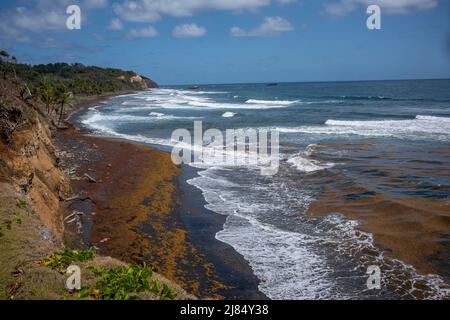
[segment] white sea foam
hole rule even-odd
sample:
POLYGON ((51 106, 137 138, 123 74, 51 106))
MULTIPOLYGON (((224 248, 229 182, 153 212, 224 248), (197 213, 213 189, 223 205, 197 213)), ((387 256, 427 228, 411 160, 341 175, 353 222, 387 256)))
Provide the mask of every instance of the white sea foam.
POLYGON ((182 90, 181 93, 186 94, 198 94, 202 95, 213 94, 213 95, 218 94, 226 94, 229 92, 221 91, 196 91, 182 90))
POLYGON ((152 108, 175 109, 188 108, 199 109, 203 108, 220 109, 264 109, 285 108, 292 104, 298 103, 300 100, 291 101, 275 100, 271 101, 250 99, 243 103, 230 103, 218 101, 208 96, 204 96, 207 94, 216 94, 221 92, 205 92, 189 91, 166 89, 157 89, 146 93, 134 96, 132 101, 123 101, 121 104, 125 106, 131 105, 135 108, 142 106, 142 108, 152 108), (149 103, 143 105, 139 100, 143 100, 149 103), (133 106, 137 104, 139 106, 133 106))
POLYGON ((125 94, 116 96, 113 98, 119 98, 128 97, 132 97, 142 95, 142 93, 132 93, 130 94, 125 94))
POLYGON ((132 123, 143 122, 152 122, 164 120, 191 120, 200 119, 197 117, 185 117, 161 114, 157 116, 151 114, 148 116, 123 115, 107 114, 95 113, 83 121, 84 124, 90 125, 94 123, 102 122, 119 123, 128 122, 132 123))
POLYGON ((435 116, 425 115, 418 115, 417 114, 416 119, 421 120, 437 121, 450 122, 450 117, 435 116))
POLYGON ((354 135, 380 137, 393 137, 403 139, 410 139, 414 140, 427 139, 446 140, 450 139, 450 118, 445 117, 423 116, 418 115, 415 119, 395 120, 334 120, 332 119, 325 121, 324 125, 314 125, 295 127, 273 127, 269 129, 280 131, 282 133, 305 133, 325 135, 354 135))
MULTIPOLYGON (((295 232, 286 231, 267 223, 261 222, 256 216, 259 210, 271 211, 274 207, 274 203, 256 203, 246 198, 246 193, 238 190, 248 189, 246 185, 232 183, 214 171, 221 169, 210 168, 204 171, 199 172, 199 176, 187 181, 201 190, 207 202, 206 208, 228 216, 222 230, 215 235, 217 239, 234 247, 250 264, 255 274, 260 280, 259 289, 271 299, 316 299, 333 297, 331 293, 334 283, 330 276, 326 261, 312 250, 310 244, 317 241, 309 236, 295 232)), ((271 185, 261 186, 261 194, 270 192, 271 185)), ((297 198, 296 203, 300 202, 302 198, 297 198)))
POLYGON ((238 113, 230 112, 226 112, 222 114, 222 117, 227 118, 233 117, 238 113))
POLYGON ((257 219, 246 216, 236 214, 228 217, 223 230, 217 233, 216 238, 236 248, 250 264, 255 274, 260 280, 259 289, 272 299, 324 299, 332 297, 331 293, 334 285, 323 257, 316 255, 307 243, 315 240, 299 233, 281 230, 267 224, 260 223, 257 219))
POLYGON ((252 99, 248 99, 248 100, 244 102, 247 104, 254 104, 273 105, 288 105, 295 104, 301 102, 300 100, 264 100, 252 99))
POLYGON ((91 122, 87 120, 83 120, 82 123, 95 130, 99 133, 105 135, 116 138, 118 138, 142 143, 159 145, 166 146, 173 146, 170 140, 166 139, 152 138, 141 135, 134 135, 119 133, 108 126, 97 122, 91 122))
POLYGON ((150 116, 161 117, 165 115, 164 113, 154 112, 150 112, 149 114, 150 116))
POLYGON ((89 124, 97 122, 143 122, 152 121, 154 120, 150 117, 137 116, 129 115, 110 115, 112 114, 107 115, 99 113, 95 113, 82 122, 85 124, 89 124))
POLYGON ((310 159, 306 158, 304 153, 300 153, 295 156, 288 159, 287 162, 288 163, 293 166, 298 170, 302 172, 306 172, 306 173, 319 171, 333 166, 333 164, 325 163, 327 164, 322 164, 317 161, 310 159))
POLYGON ((202 100, 204 101, 190 101, 189 100, 188 105, 196 107, 204 107, 216 109, 268 109, 283 108, 287 107, 287 105, 281 104, 248 104, 230 103, 212 102, 206 101, 202 100))

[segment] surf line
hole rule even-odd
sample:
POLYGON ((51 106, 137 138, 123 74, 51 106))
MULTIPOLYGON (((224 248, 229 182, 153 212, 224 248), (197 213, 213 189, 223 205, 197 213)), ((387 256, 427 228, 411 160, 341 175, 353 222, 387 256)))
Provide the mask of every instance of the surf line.
POLYGON ((183 163, 188 164, 195 162, 207 163, 217 165, 229 166, 242 165, 253 165, 259 167, 262 175, 273 175, 278 172, 279 164, 279 132, 276 130, 270 130, 270 140, 268 130, 264 129, 257 130, 253 128, 241 129, 225 129, 225 140, 222 130, 211 128, 203 132, 202 121, 194 121, 193 140, 191 133, 188 129, 177 129, 172 132, 171 141, 175 145, 171 153, 171 158, 174 164, 179 165, 183 163))

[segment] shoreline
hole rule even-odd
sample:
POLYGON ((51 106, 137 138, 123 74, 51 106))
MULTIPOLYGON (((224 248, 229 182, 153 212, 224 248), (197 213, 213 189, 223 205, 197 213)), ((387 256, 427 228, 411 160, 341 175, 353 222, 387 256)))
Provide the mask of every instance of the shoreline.
POLYGON ((65 151, 72 155, 72 159, 62 159, 69 171, 75 169, 76 180, 72 180, 73 191, 81 197, 66 204, 66 216, 73 211, 79 211, 84 213, 82 217, 83 228, 79 235, 72 225, 65 240, 79 246, 86 245, 99 247, 101 252, 128 262, 141 263, 145 261, 161 274, 174 281, 190 293, 194 294, 201 298, 250 299, 268 299, 265 295, 258 290, 258 280, 246 260, 230 246, 215 239, 215 233, 220 231, 226 218, 206 209, 204 200, 200 190, 185 182, 198 172, 193 168, 187 167, 178 168, 170 161, 170 154, 152 147, 123 140, 89 135, 90 130, 79 125, 78 119, 87 109, 113 97, 128 93, 120 93, 113 95, 99 96, 77 102, 67 118, 70 127, 56 134, 55 140, 60 150, 65 151), (90 177, 96 179, 95 183, 86 178, 85 173, 90 177), (160 189, 161 182, 165 186, 164 193, 160 189))

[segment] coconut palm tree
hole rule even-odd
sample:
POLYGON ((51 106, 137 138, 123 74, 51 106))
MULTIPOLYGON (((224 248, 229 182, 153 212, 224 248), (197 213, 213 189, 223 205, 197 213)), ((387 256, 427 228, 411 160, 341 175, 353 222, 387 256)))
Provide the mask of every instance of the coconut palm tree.
POLYGON ((44 85, 38 89, 38 95, 39 99, 46 107, 47 114, 50 115, 51 112, 56 101, 55 91, 53 87, 48 85, 44 85))
POLYGON ((70 105, 73 101, 73 95, 72 93, 67 91, 65 86, 61 86, 55 91, 56 93, 56 101, 59 106, 59 116, 58 125, 60 125, 64 115, 64 110, 66 106, 70 105))

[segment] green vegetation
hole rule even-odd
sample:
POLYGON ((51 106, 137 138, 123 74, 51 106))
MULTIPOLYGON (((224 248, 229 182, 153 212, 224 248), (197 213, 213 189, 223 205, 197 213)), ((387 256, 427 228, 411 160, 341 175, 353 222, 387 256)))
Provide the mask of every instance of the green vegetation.
POLYGON ((13 73, 15 77, 16 76, 16 72, 14 67, 17 62, 17 61, 16 57, 12 56, 10 56, 10 54, 4 50, 0 50, 0 70, 2 71, 4 79, 6 77, 9 72, 13 73))
POLYGON ((20 224, 22 223, 22 219, 20 214, 18 213, 16 213, 15 216, 15 222, 16 224, 20 224))
POLYGON ((23 79, 29 85, 30 89, 33 93, 37 93, 40 88, 49 86, 54 87, 62 86, 75 95, 94 95, 106 93, 142 89, 141 83, 133 83, 129 80, 137 74, 131 71, 123 71, 119 69, 107 68, 103 68, 92 66, 85 66, 79 63, 72 64, 62 63, 54 63, 56 64, 38 65, 15 64, 15 68, 17 76, 23 79))
MULTIPOLYGON (((155 279, 151 280, 153 273, 151 269, 144 264, 143 266, 134 265, 126 266, 116 266, 109 268, 91 265, 84 268, 92 272, 96 280, 95 284, 83 288, 77 292, 78 299, 90 298, 102 300, 136 300, 141 298, 138 294, 142 294, 149 293, 161 299, 175 299, 178 295, 165 283, 161 284, 159 280, 155 279)), ((62 251, 58 251, 44 259, 43 264, 48 267, 61 273, 65 273, 68 266, 76 262, 81 262, 95 259, 95 253, 92 249, 86 250, 75 250, 65 249, 62 251)))
POLYGON ((17 205, 16 203, 17 207, 18 207, 22 209, 26 208, 27 204, 28 203, 24 200, 22 199, 17 199, 17 205))
POLYGON ((12 230, 13 223, 14 224, 20 224, 22 223, 22 219, 19 213, 16 213, 15 215, 15 219, 13 220, 4 220, 0 225, 0 236, 1 238, 4 234, 2 231, 4 227, 7 230, 12 230))
POLYGON ((116 267, 109 269, 91 266, 89 268, 94 274, 100 278, 93 287, 80 290, 77 297, 82 298, 92 297, 96 299, 107 300, 136 300, 141 298, 136 294, 148 292, 156 295, 161 299, 175 299, 177 295, 165 283, 161 286, 160 282, 156 279, 151 281, 151 286, 149 280, 152 275, 152 270, 144 264, 144 266, 131 265, 127 267, 123 266, 116 267))
POLYGON ((0 72, 3 76, 0 88, 11 95, 10 88, 18 88, 17 92, 14 97, 17 103, 0 101, 0 139, 7 145, 12 145, 14 133, 19 129, 29 124, 30 120, 26 112, 32 107, 42 115, 46 114, 52 124, 59 128, 68 106, 71 106, 75 99, 79 100, 93 95, 110 94, 140 90, 150 87, 157 87, 156 83, 146 77, 138 76, 134 71, 124 71, 119 69, 88 66, 78 63, 73 64, 61 63, 34 65, 30 65, 18 63, 16 58, 4 50, 0 50, 0 72), (33 104, 34 98, 42 104, 33 104))
POLYGON ((136 295, 131 295, 131 293, 143 292, 149 289, 148 277, 152 275, 151 269, 144 265, 143 267, 136 266, 124 267, 116 267, 109 270, 101 268, 93 267, 90 268, 95 275, 100 277, 100 279, 93 288, 80 290, 79 297, 82 298, 89 296, 99 299, 108 300, 123 300, 138 299, 136 295))
POLYGON ((58 251, 51 255, 47 257, 43 260, 43 264, 62 273, 66 273, 66 268, 74 262, 79 262, 83 261, 92 260, 95 256, 95 251, 91 249, 85 250, 79 249, 81 250, 71 250, 66 248, 62 251, 58 251))
POLYGON ((151 291, 157 294, 159 294, 161 300, 165 300, 167 299, 172 300, 176 298, 176 293, 175 293, 170 289, 166 283, 163 283, 162 288, 161 290, 161 285, 159 281, 154 279, 153 284, 151 291))

